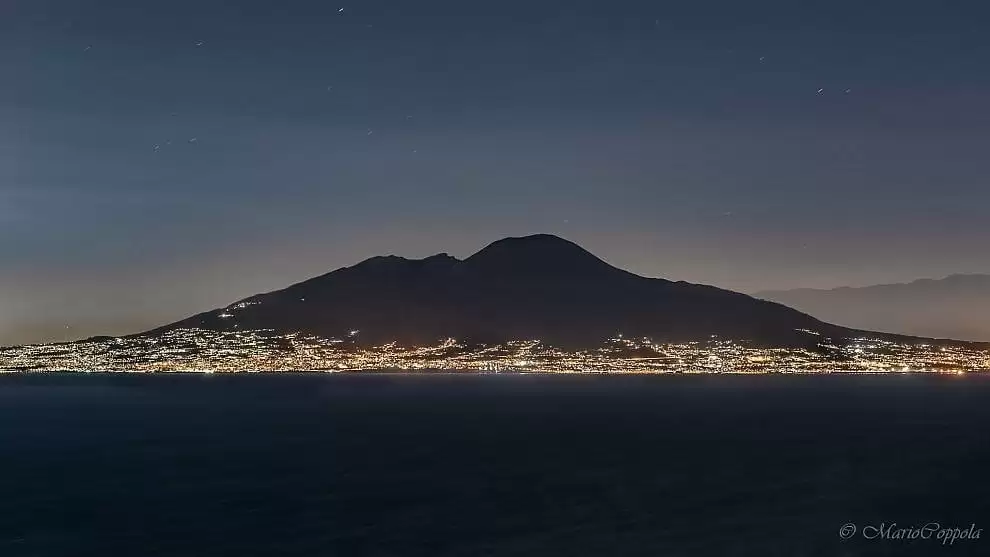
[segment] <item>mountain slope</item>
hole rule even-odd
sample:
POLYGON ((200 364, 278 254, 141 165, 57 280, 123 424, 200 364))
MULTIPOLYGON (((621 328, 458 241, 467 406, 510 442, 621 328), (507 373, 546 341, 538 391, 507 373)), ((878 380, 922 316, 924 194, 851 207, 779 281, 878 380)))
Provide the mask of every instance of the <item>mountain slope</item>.
POLYGON ((921 279, 909 283, 880 285, 858 288, 845 287, 829 290, 804 289, 760 292, 755 297, 780 302, 828 321, 845 325, 915 335, 981 341, 990 341, 990 275, 954 275, 941 279, 921 279))
POLYGON ((416 261, 394 256, 376 257, 270 293, 253 296, 227 307, 209 311, 150 332, 154 333, 179 328, 222 330, 273 329, 280 332, 303 332, 338 338, 350 336, 367 345, 395 341, 404 344, 432 343, 448 337, 487 342, 537 338, 557 346, 573 348, 596 345, 617 334, 673 342, 709 339, 711 335, 775 346, 804 346, 816 339, 799 329, 810 329, 832 337, 852 336, 857 332, 830 325, 783 305, 708 286, 642 277, 611 266, 573 243, 554 236, 540 235, 498 240, 463 261, 443 254, 416 261))

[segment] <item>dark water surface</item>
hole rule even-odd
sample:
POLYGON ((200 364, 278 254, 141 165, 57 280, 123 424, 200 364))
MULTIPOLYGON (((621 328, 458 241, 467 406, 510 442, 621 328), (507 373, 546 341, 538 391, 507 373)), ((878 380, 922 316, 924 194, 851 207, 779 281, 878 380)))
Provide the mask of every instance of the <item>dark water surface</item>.
POLYGON ((0 375, 0 556, 449 556, 612 556, 990 555, 990 377, 918 376, 434 376, 382 375, 182 376, 64 375, 0 375), (981 538, 942 546, 938 540, 866 540, 861 528, 886 522, 910 527, 938 521, 942 526, 988 528, 981 538), (859 530, 844 542, 837 532, 848 522, 859 530))

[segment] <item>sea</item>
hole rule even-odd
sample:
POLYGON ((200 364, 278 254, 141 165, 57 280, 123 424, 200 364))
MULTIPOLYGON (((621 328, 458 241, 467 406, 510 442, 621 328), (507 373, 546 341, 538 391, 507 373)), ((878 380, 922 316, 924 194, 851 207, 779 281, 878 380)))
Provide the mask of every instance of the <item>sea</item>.
POLYGON ((37 374, 0 374, 0 557, 388 556, 392 557, 551 556, 727 556, 990 555, 990 375, 656 375, 652 376, 468 374, 37 374))

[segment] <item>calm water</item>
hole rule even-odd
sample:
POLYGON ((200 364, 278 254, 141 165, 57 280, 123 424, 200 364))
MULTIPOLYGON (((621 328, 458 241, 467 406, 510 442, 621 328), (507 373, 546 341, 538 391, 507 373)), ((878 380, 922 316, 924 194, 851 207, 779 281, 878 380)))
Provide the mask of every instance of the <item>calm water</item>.
POLYGON ((840 376, 607 377, 335 375, 238 376, 0 375, 0 556, 432 556, 611 556, 990 555, 990 377, 840 376), (942 547, 937 540, 840 540, 838 532, 845 523, 919 525, 934 521, 949 526, 988 528, 984 536, 942 547))

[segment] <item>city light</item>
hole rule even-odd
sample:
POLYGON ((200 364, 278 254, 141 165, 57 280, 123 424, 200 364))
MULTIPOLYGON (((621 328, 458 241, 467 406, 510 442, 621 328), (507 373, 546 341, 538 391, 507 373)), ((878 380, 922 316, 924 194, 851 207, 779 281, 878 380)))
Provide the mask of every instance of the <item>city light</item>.
POLYGON ((242 331, 220 332, 185 328, 160 335, 94 339, 75 343, 47 344, 0 348, 0 371, 95 371, 124 370, 134 372, 236 372, 324 371, 331 372, 388 370, 421 371, 572 373, 849 373, 961 373, 990 370, 990 353, 962 346, 935 346, 920 344, 901 344, 870 338, 849 339, 839 343, 822 337, 815 348, 766 348, 715 338, 700 342, 678 343, 655 343, 649 339, 620 337, 607 339, 596 349, 572 351, 562 350, 535 339, 511 341, 500 344, 467 344, 451 338, 430 346, 402 346, 394 342, 370 348, 355 343, 356 331, 345 339, 322 338, 303 334, 276 334, 270 331, 242 331))

